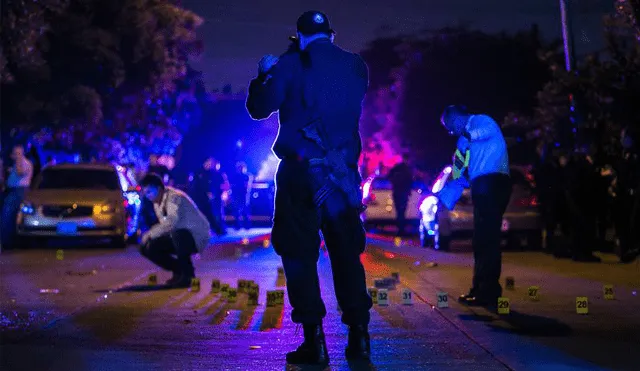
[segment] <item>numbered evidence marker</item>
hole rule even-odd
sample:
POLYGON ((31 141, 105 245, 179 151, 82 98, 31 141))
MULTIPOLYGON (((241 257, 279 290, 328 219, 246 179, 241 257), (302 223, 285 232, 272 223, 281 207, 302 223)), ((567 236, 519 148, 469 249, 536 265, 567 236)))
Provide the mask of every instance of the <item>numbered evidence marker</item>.
POLYGON ((577 314, 588 314, 588 298, 586 297, 577 297, 576 300, 576 310, 577 314))
POLYGON ((386 289, 378 289, 378 299, 377 301, 379 306, 387 306, 389 305, 389 301, 388 290, 386 289))
POLYGON ((222 284, 220 288, 220 292, 222 297, 226 297, 228 293, 230 286, 231 285, 224 283, 226 284, 222 284))
POLYGON ((200 279, 198 278, 192 278, 191 282, 191 286, 190 291, 193 292, 199 292, 200 290, 200 279))
POLYGON ((227 293, 227 302, 230 303, 235 303, 237 300, 237 296, 238 292, 236 288, 229 288, 228 292, 227 293))
POLYGON ((278 296, 276 291, 275 290, 269 291, 268 289, 267 294, 267 307, 273 307, 277 306, 277 298, 278 296))
POLYGON ((528 289, 528 294, 530 299, 534 301, 538 301, 539 299, 539 287, 537 286, 530 286, 528 289))
POLYGON ((440 308, 447 308, 449 307, 448 302, 448 294, 445 292, 440 292, 438 293, 437 294, 437 307, 440 308))
POLYGON ((509 314, 510 312, 510 302, 508 298, 503 297, 499 297, 498 300, 498 314, 509 314))
POLYGON ((149 286, 153 286, 157 284, 157 276, 156 274, 152 274, 148 276, 148 284, 149 286))
POLYGON ((265 239, 264 241, 263 239, 263 246, 264 248, 268 248, 270 245, 270 241, 269 239, 265 239))
POLYGON ((402 291, 402 301, 403 305, 413 305, 413 297, 411 289, 405 288, 402 291))
POLYGON ((394 240, 394 244, 397 248, 398 247, 402 244, 402 239, 399 237, 395 237, 394 240))
POLYGON ((284 305, 284 290, 276 290, 276 305, 284 305))
POLYGON ((254 282, 250 281, 247 289, 248 297, 248 305, 251 306, 257 306, 258 304, 259 292, 259 286, 254 282))
POLYGON ((368 292, 372 300, 373 304, 377 304, 378 296, 378 289, 374 287, 370 287, 369 289, 368 287, 368 292))
POLYGON ((604 298, 607 300, 614 300, 614 292, 613 285, 604 285, 603 288, 604 294, 604 298))
POLYGON ((62 250, 57 250, 56 253, 56 259, 59 260, 63 260, 64 258, 64 251, 62 250))
POLYGON ((247 288, 248 280, 242 279, 238 279, 237 284, 237 292, 240 293, 245 293, 247 288))
POLYGON ((212 280, 211 289, 211 293, 215 294, 219 293, 221 288, 221 284, 220 280, 216 279, 214 279, 212 280))

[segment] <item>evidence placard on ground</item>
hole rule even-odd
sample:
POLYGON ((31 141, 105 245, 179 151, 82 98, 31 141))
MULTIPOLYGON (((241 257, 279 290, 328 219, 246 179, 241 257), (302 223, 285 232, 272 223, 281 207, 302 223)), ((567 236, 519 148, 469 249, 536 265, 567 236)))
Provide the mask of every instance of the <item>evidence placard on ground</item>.
POLYGON ((388 290, 386 289, 378 289, 378 299, 377 301, 379 306, 388 306, 389 304, 389 299, 388 290))
POLYGON ((437 307, 440 308, 447 308, 449 307, 448 300, 448 294, 445 292, 438 292, 437 295, 437 307))
POLYGON ((401 293, 402 297, 402 304, 405 305, 412 305, 414 304, 413 299, 413 294, 411 290, 407 288, 403 288, 401 293))
POLYGON ((499 297, 498 299, 497 306, 498 314, 509 314, 510 312, 510 301, 508 298, 504 297, 499 297))

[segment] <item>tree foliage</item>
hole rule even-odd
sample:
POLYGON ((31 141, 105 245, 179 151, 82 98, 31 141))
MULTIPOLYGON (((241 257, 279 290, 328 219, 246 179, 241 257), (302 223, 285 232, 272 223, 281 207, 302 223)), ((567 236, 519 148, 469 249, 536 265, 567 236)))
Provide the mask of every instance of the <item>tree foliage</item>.
POLYGON ((640 126, 640 107, 637 102, 640 95, 640 41, 631 4, 624 0, 617 0, 613 13, 605 18, 603 24, 608 47, 604 53, 589 55, 577 61, 576 72, 567 72, 564 67, 561 49, 551 50, 541 56, 552 72, 552 78, 538 94, 538 101, 534 116, 530 119, 522 118, 533 123, 533 129, 544 141, 555 141, 561 144, 570 144, 569 138, 577 140, 579 145, 593 145, 607 152, 617 145, 620 129, 626 126, 640 126), (576 112, 571 116, 569 95, 574 95, 576 112), (572 138, 568 135, 574 125, 578 128, 578 138, 572 138), (578 121, 573 125, 569 119, 573 115, 578 121))
POLYGON ((3 7, 2 52, 7 64, 2 70, 2 120, 17 125, 34 126, 71 123, 99 125, 103 118, 147 121, 148 105, 175 93, 176 83, 187 75, 187 56, 193 52, 196 44, 196 29, 203 21, 195 14, 179 7, 175 1, 163 0, 20 0, 6 2, 10 5, 3 7))
POLYGON ((442 110, 449 104, 464 104, 474 111, 488 114, 500 121, 511 111, 531 113, 536 95, 550 75, 547 67, 538 57, 538 51, 544 46, 536 28, 515 34, 488 34, 463 27, 452 27, 438 30, 428 30, 416 35, 377 40, 361 53, 370 67, 371 89, 366 103, 363 124, 367 132, 384 131, 390 121, 396 121, 398 129, 384 136, 394 135, 401 146, 411 151, 426 167, 435 168, 450 160, 453 139, 442 129, 439 119, 442 110), (387 120, 374 120, 375 116, 366 112, 387 113, 387 120))

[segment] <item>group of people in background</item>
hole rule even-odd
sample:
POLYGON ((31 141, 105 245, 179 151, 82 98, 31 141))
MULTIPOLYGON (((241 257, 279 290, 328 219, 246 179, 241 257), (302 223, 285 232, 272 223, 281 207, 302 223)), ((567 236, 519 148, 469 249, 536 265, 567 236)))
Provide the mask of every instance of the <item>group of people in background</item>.
POLYGON ((188 192, 198 207, 208 219, 214 232, 218 235, 226 235, 226 229, 224 215, 225 203, 228 203, 235 221, 235 229, 247 229, 251 228, 250 217, 250 197, 254 176, 248 172, 245 162, 236 162, 234 170, 227 174, 221 170, 221 163, 212 157, 208 157, 203 163, 201 168, 193 174, 193 179, 189 188, 188 192))
POLYGON ((589 147, 583 147, 575 151, 566 151, 542 144, 538 148, 538 159, 533 169, 546 239, 545 251, 559 258, 570 258, 577 261, 590 262, 601 262, 600 258, 594 255, 593 251, 604 250, 612 250, 616 252, 622 263, 632 262, 639 256, 640 228, 639 201, 640 183, 639 138, 637 132, 627 129, 622 131, 620 139, 622 150, 617 153, 605 153, 589 147))

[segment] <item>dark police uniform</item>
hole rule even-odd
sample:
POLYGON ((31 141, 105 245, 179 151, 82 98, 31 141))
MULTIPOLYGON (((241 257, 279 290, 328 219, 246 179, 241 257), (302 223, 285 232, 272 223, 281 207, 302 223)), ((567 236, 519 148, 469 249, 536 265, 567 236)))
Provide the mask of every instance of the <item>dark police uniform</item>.
MULTIPOLYGON (((359 124, 363 101, 368 85, 368 68, 361 58, 336 46, 327 37, 312 41, 302 53, 291 49, 280 57, 278 62, 266 76, 259 76, 251 82, 246 106, 252 118, 258 120, 267 118, 275 111, 279 112, 279 133, 273 147, 274 152, 281 160, 276 176, 275 212, 273 220, 272 241, 275 251, 281 256, 287 280, 288 295, 293 309, 292 322, 308 325, 320 325, 327 311, 321 298, 317 267, 322 232, 331 260, 337 300, 343 312, 342 321, 349 326, 365 326, 369 324, 372 301, 367 292, 364 268, 359 258, 366 245, 365 231, 359 217, 361 202, 359 191, 360 176, 356 165, 361 152, 359 124), (341 155, 337 161, 334 156, 337 152, 341 155)), ((298 30, 303 22, 310 22, 314 19, 328 23, 323 13, 307 11, 298 21, 298 30)))

